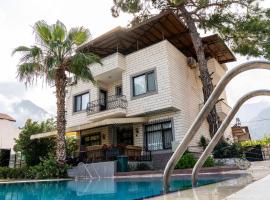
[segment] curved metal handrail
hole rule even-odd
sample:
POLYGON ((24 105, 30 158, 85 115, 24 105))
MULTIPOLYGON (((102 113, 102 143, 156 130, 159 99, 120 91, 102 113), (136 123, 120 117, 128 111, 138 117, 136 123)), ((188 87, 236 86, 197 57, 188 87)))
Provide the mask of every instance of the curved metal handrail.
POLYGON ((205 150, 196 163, 193 169, 192 174, 192 185, 195 186, 197 185, 197 179, 200 168, 201 169, 207 158, 211 153, 216 145, 223 135, 226 129, 242 105, 248 100, 254 97, 259 96, 270 96, 270 90, 258 90, 248 93, 241 98, 240 98, 224 120, 205 150))
POLYGON ((270 70, 270 62, 268 61, 251 61, 253 62, 249 62, 242 64, 227 72, 225 75, 219 82, 206 102, 189 129, 171 157, 167 164, 163 174, 163 178, 164 190, 166 193, 169 189, 169 183, 171 174, 173 171, 178 161, 186 150, 191 141, 198 130, 202 124, 204 120, 208 115, 211 111, 216 103, 219 97, 224 90, 227 85, 234 77, 243 72, 246 71, 254 69, 266 69, 270 70))

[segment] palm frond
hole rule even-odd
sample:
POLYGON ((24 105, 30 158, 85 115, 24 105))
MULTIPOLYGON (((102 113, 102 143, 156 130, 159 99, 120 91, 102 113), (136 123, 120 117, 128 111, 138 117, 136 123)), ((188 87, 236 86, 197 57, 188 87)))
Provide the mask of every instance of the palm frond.
POLYGON ((89 30, 83 27, 79 27, 77 28, 73 28, 69 31, 68 36, 67 38, 73 43, 76 45, 80 45, 87 41, 90 37, 90 33, 89 30))
POLYGON ((42 73, 40 64, 36 63, 24 63, 19 65, 18 64, 17 75, 18 79, 21 81, 25 81, 25 84, 32 84, 35 79, 39 77, 42 73))
POLYGON ((34 31, 37 35, 37 36, 41 41, 42 42, 48 45, 50 44, 52 37, 51 25, 50 27, 45 21, 41 20, 41 21, 36 22, 34 26, 34 31))
POLYGON ((56 24, 53 24, 51 27, 52 40, 54 41, 58 41, 62 42, 64 41, 67 34, 67 31, 65 26, 61 21, 57 20, 56 24))
POLYGON ((78 52, 80 53, 76 53, 71 59, 70 65, 68 67, 68 71, 69 71, 74 74, 80 79, 85 81, 89 81, 89 80, 94 83, 95 83, 95 81, 92 75, 91 71, 89 67, 90 64, 97 63, 102 64, 99 57, 98 56, 91 53, 84 53, 78 52))
POLYGON ((30 49, 32 49, 26 46, 20 46, 16 48, 12 51, 12 55, 14 55, 16 53, 20 52, 24 53, 25 52, 29 52, 30 49))
POLYGON ((38 48, 40 47, 34 46, 28 47, 24 46, 20 46, 13 50, 12 55, 14 55, 16 53, 21 53, 22 55, 20 59, 20 61, 21 63, 26 62, 38 62, 42 59, 43 55, 42 49, 38 48))

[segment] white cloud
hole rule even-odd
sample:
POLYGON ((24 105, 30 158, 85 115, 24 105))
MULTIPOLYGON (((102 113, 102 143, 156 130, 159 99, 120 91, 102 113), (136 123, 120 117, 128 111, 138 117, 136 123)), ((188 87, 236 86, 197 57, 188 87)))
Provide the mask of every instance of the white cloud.
POLYGON ((26 88, 20 86, 20 91, 13 87, 13 84, 17 85, 16 74, 16 66, 18 62, 19 56, 11 57, 11 52, 16 46, 23 45, 32 45, 34 42, 34 38, 33 31, 31 27, 35 22, 42 19, 47 21, 49 23, 53 23, 58 19, 62 21, 68 28, 79 26, 83 26, 89 28, 93 37, 95 37, 119 25, 125 26, 128 22, 131 16, 123 15, 119 18, 116 19, 111 16, 110 9, 112 2, 111 0, 96 1, 79 0, 75 1, 67 0, 49 0, 45 1, 39 0, 29 0, 25 1, 17 0, 4 1, 0 0, 1 7, 0 12, 1 35, 0 40, 0 53, 1 57, 0 74, 0 83, 9 82, 11 89, 12 93, 16 93, 18 98, 23 99, 29 99, 39 106, 51 113, 55 113, 55 96, 53 93, 54 89, 40 83, 32 87, 26 88))

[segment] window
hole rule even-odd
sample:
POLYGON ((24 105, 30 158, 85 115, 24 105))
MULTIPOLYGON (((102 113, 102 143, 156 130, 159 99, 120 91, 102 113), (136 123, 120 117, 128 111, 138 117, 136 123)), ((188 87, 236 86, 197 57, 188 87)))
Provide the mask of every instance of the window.
POLYGON ((115 91, 116 96, 122 96, 122 85, 118 86, 116 86, 115 91))
POLYGON ((101 134, 99 133, 95 133, 97 134, 94 134, 82 136, 81 141, 81 145, 87 146, 100 145, 101 145, 101 134))
POLYGON ((133 78, 133 96, 137 96, 148 93, 148 92, 152 92, 156 90, 156 86, 155 73, 154 71, 151 71, 144 74, 134 77, 133 78))
POLYGON ((74 112, 76 112, 86 110, 87 106, 87 105, 89 102, 89 92, 83 94, 81 94, 74 97, 74 112))
POLYGON ((173 141, 172 130, 172 125, 171 121, 165 121, 167 122, 162 122, 149 125, 146 125, 145 128, 145 145, 147 150, 154 150, 171 149, 172 147, 171 142, 173 141))

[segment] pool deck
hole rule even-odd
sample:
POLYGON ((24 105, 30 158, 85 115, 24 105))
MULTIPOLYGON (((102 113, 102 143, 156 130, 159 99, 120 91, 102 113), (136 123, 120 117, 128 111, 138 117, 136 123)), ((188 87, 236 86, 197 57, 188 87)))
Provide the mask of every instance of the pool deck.
POLYGON ((238 170, 227 172, 222 173, 225 174, 233 174, 246 173, 246 175, 238 178, 216 183, 187 190, 180 191, 164 195, 157 197, 151 198, 151 200, 174 200, 178 199, 185 200, 223 200, 245 200, 250 199, 263 200, 270 199, 268 192, 268 188, 270 188, 270 161, 264 161, 260 162, 254 162, 248 170, 238 170))

